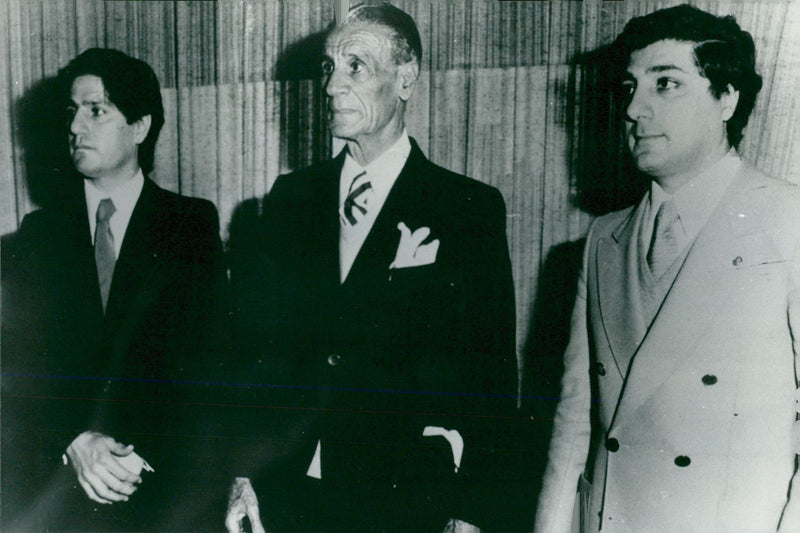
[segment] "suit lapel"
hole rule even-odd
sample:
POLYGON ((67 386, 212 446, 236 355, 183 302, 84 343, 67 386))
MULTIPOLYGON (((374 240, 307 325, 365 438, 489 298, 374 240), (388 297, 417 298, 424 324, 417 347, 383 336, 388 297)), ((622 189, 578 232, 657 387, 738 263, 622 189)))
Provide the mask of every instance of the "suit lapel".
POLYGON ((339 217, 338 213, 339 205, 339 185, 341 172, 345 157, 344 149, 337 157, 325 164, 325 168, 314 177, 319 181, 315 184, 316 198, 313 202, 309 202, 309 206, 312 210, 305 219, 309 222, 310 226, 304 234, 311 237, 310 248, 317 257, 316 265, 321 274, 320 278, 326 287, 339 287, 339 217))
POLYGON ((60 209, 64 213, 65 221, 63 228, 59 228, 65 234, 65 241, 59 252, 73 256, 67 264, 75 265, 76 271, 73 279, 76 286, 82 287, 81 293, 85 295, 86 301, 91 303, 91 315, 98 324, 102 322, 103 312, 96 265, 94 258, 93 238, 90 229, 85 196, 83 189, 83 178, 76 177, 74 184, 64 196, 65 200, 60 209))
POLYGON ((144 186, 132 213, 123 241, 119 256, 115 266, 106 312, 106 324, 110 324, 126 314, 125 309, 136 296, 142 280, 147 279, 158 260, 158 251, 161 234, 158 227, 160 216, 163 211, 160 205, 160 190, 150 179, 145 179, 144 186))
MULTIPOLYGON (((696 239, 674 283, 633 360, 612 424, 613 428, 632 419, 632 415, 688 358, 692 357, 699 338, 709 330, 715 317, 720 315, 720 308, 737 295, 737 272, 735 264, 742 247, 742 237, 755 234, 762 230, 762 196, 753 191, 754 185, 740 173, 696 239)), ((768 241, 761 246, 772 246, 768 241)))
POLYGON ((638 237, 640 222, 639 209, 632 209, 622 223, 609 238, 603 238, 598 241, 597 261, 599 305, 604 329, 620 377, 624 377, 630 360, 646 332, 646 328, 641 307, 641 299, 638 293, 638 237))

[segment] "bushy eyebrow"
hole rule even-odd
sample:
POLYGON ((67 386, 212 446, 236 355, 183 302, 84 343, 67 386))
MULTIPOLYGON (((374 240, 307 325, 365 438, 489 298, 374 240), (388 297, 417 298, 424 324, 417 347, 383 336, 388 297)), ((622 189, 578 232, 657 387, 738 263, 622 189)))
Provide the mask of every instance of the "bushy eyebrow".
POLYGON ((94 100, 87 99, 80 101, 72 100, 72 102, 77 104, 92 105, 104 105, 108 103, 105 99, 101 100, 94 100))
MULTIPOLYGON (((648 67, 644 72, 648 74, 674 71, 677 71, 688 74, 689 72, 679 66, 671 64, 666 64, 662 65, 655 65, 648 67)), ((633 80, 636 78, 630 71, 626 71, 624 75, 624 81, 633 80)))
POLYGON ((99 99, 88 98, 78 101, 70 97, 68 105, 91 105, 89 106, 98 105, 110 105, 110 102, 106 96, 101 99, 97 100, 99 99))
POLYGON ((677 70, 685 73, 686 70, 676 65, 667 64, 665 65, 655 65, 647 68, 646 72, 650 73, 651 71, 656 73, 668 71, 677 70))
POLYGON ((355 60, 353 59, 363 62, 365 62, 365 60, 361 55, 353 53, 349 53, 344 56, 348 61, 353 60, 355 60))

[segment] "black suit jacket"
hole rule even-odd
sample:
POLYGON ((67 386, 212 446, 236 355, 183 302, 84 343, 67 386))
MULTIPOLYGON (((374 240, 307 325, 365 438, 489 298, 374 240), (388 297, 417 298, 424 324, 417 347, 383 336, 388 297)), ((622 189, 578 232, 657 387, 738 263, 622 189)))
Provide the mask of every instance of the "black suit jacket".
POLYGON ((60 207, 39 210, 25 217, 18 232, 3 247, 2 471, 3 522, 21 528, 136 530, 170 529, 169 522, 184 511, 166 508, 190 487, 185 483, 175 484, 193 460, 189 446, 202 421, 201 402, 206 380, 220 369, 226 341, 227 282, 216 208, 208 201, 183 197, 163 190, 147 178, 128 225, 116 265, 105 317, 102 308, 83 189, 79 179, 60 207), (61 456, 73 438, 90 428, 130 444, 157 470, 154 474, 143 473, 144 482, 128 503, 103 506, 91 502, 77 485, 72 467, 61 466, 61 456))
MULTIPOLYGON (((449 516, 479 523, 501 511, 493 506, 502 454, 503 418, 513 412, 517 387, 514 296, 505 230, 505 205, 498 190, 430 163, 413 140, 411 153, 343 284, 339 280, 339 177, 345 156, 280 177, 264 201, 262 215, 246 222, 234 220, 231 230, 231 272, 240 342, 247 357, 248 404, 261 406, 245 426, 256 429, 250 438, 262 448, 267 466, 260 471, 269 481, 256 486, 267 523, 289 505, 308 527, 352 529, 440 530, 449 516), (435 264, 390 270, 400 240, 399 221, 413 230, 427 226, 440 244, 435 264), (455 474, 451 449, 443 437, 422 437, 426 425, 458 430, 466 443, 460 470, 455 474), (314 484, 304 475, 319 438, 322 442, 321 498, 310 504, 314 484), (303 486, 296 495, 286 488, 303 486), (278 509, 269 508, 278 499, 278 509)), ((258 453, 252 453, 245 458, 255 464, 258 453)), ((248 473, 259 478, 255 467, 248 473)))

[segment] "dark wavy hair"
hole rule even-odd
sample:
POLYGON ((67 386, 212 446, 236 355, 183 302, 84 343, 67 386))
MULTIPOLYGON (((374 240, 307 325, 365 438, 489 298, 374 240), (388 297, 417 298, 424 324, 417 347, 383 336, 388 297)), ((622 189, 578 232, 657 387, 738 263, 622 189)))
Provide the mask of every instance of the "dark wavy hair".
POLYGON ((349 11, 340 25, 346 26, 355 22, 371 22, 382 26, 390 30, 393 49, 393 58, 396 64, 404 64, 415 59, 419 63, 422 57, 422 50, 421 39, 416 25, 412 17, 400 9, 388 3, 376 5, 370 5, 364 4, 356 6, 349 11))
POLYGON ((728 142, 736 148, 741 141, 744 129, 754 106, 756 97, 762 86, 762 79, 755 69, 755 46, 751 35, 740 27, 733 16, 718 17, 687 4, 664 9, 630 20, 612 45, 618 66, 623 69, 628 65, 631 54, 661 40, 674 40, 694 43, 695 63, 700 73, 710 81, 710 90, 716 99, 726 92, 729 84, 740 93, 738 103, 732 116, 726 123, 728 142))
POLYGON ((114 49, 91 48, 78 55, 57 74, 63 96, 68 99, 73 81, 78 77, 84 75, 94 75, 101 79, 109 100, 120 110, 129 125, 147 115, 151 115, 151 124, 147 135, 138 148, 138 163, 146 175, 154 169, 155 146, 161 129, 164 123, 164 112, 158 79, 150 66, 145 62, 129 56, 122 52, 114 49))

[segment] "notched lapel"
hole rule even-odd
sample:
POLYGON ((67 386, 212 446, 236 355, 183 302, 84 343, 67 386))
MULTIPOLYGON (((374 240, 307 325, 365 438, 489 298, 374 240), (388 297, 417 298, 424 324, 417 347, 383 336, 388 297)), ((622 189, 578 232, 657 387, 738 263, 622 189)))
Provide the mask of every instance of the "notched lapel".
POLYGON ((93 241, 84 203, 80 212, 75 214, 74 223, 65 225, 73 229, 66 231, 75 231, 69 238, 69 243, 64 248, 64 252, 74 256, 67 263, 75 266, 75 277, 70 283, 78 284, 84 288, 80 293, 86 295, 86 301, 91 307, 91 314, 94 325, 87 325, 88 330, 100 331, 103 317, 102 299, 98 279, 97 266, 95 261, 93 241))
POLYGON ((160 246, 159 218, 162 211, 159 201, 156 186, 145 179, 145 185, 135 207, 128 225, 118 259, 115 265, 106 312, 106 323, 124 312, 124 308, 132 304, 138 293, 143 282, 151 277, 159 260, 160 246))
POLYGON ((55 252, 60 256, 64 253, 64 257, 58 257, 57 263, 61 265, 70 265, 70 269, 75 269, 71 274, 59 273, 61 279, 69 279, 71 283, 83 289, 79 292, 85 296, 85 301, 92 306, 91 314, 98 322, 102 322, 103 312, 96 265, 94 256, 93 237, 91 233, 87 212, 86 202, 81 179, 75 183, 74 188, 65 198, 64 204, 60 210, 63 217, 61 226, 57 228, 61 235, 59 239, 62 243, 55 252))
POLYGON ((308 207, 317 211, 308 213, 304 218, 309 224, 308 231, 301 233, 308 236, 313 242, 308 242, 309 250, 313 250, 317 254, 316 267, 320 269, 321 274, 320 278, 324 281, 326 287, 338 287, 340 278, 339 253, 339 184, 341 172, 345 157, 344 150, 330 162, 324 171, 320 173, 314 196, 319 198, 320 203, 310 202, 308 207))
POLYGON ((597 262, 596 268, 600 311, 607 341, 611 349, 620 377, 624 377, 629 362, 644 335, 646 327, 642 315, 640 299, 635 289, 637 282, 637 254, 638 236, 637 209, 631 209, 629 214, 611 236, 598 239, 597 262))

